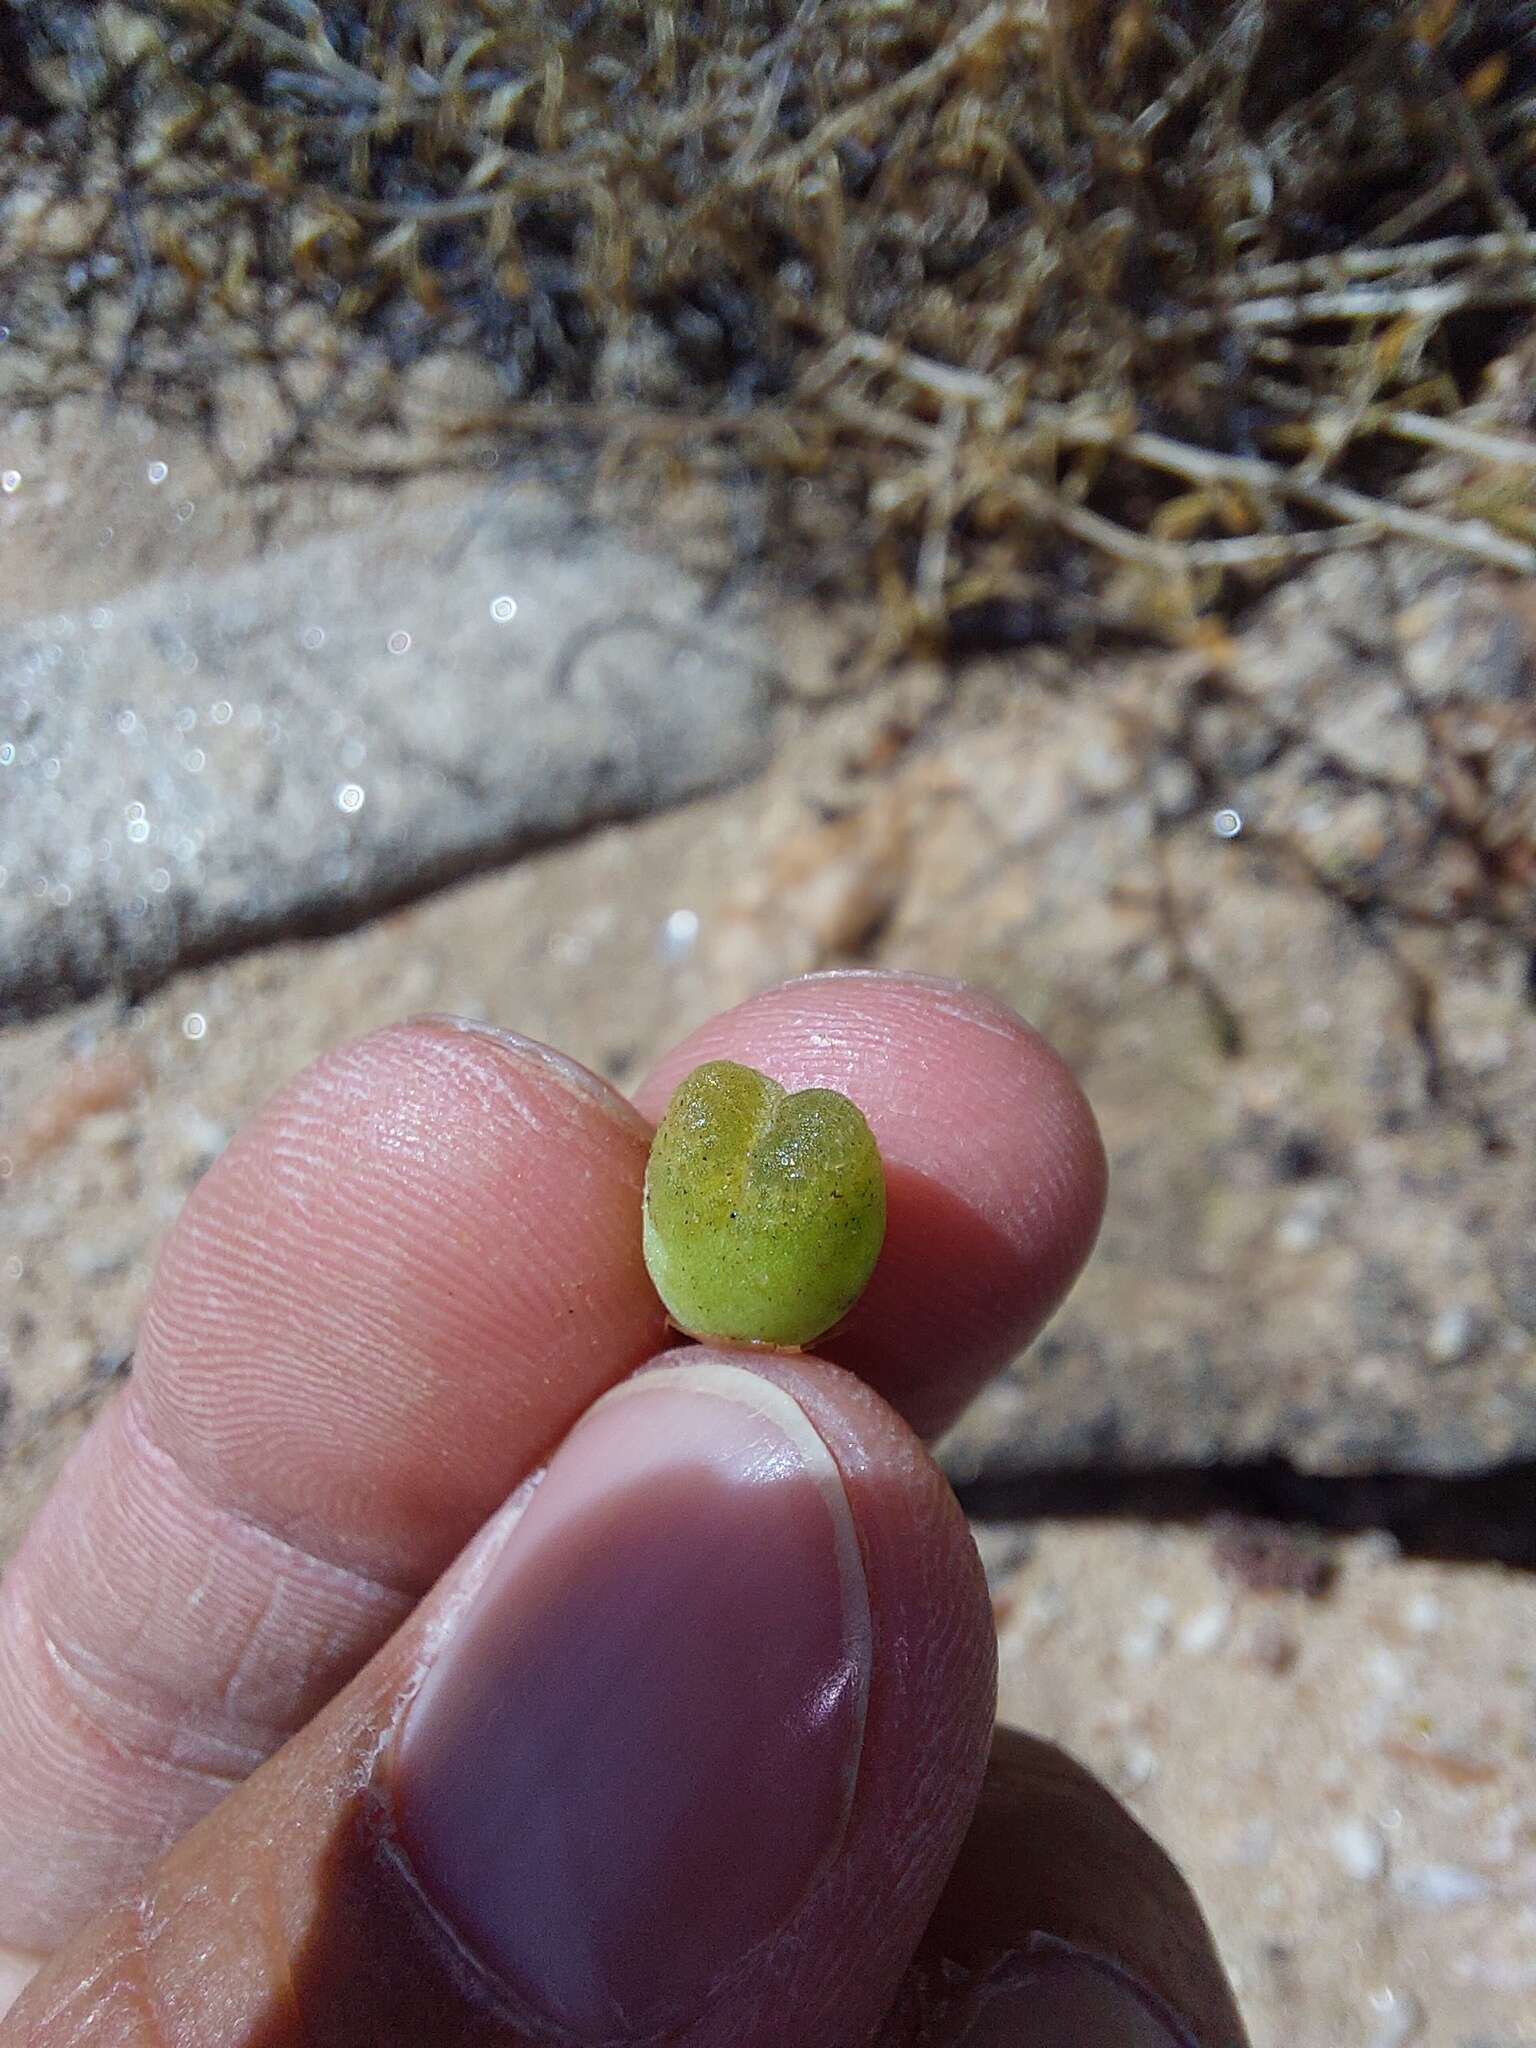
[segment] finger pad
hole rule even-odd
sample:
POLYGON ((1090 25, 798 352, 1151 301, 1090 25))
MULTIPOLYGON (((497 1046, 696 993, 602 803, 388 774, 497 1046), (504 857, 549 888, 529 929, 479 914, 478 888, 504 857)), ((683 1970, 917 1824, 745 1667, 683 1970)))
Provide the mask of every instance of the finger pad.
POLYGON ((850 1095, 871 1122, 886 1166, 888 1203, 887 1240, 869 1288, 840 1331, 818 1348, 869 1378, 919 1430, 931 1435, 946 1426, 980 1387, 1032 1339, 1067 1292, 1091 1250, 1102 1217, 1107 1177, 1102 1140, 1083 1092, 1050 1047, 1002 1003, 980 992, 903 976, 859 972, 816 976, 780 986, 713 1020, 667 1055, 638 1097, 643 1111, 657 1117, 680 1078, 706 1059, 729 1058, 757 1067, 791 1090, 826 1085, 850 1095))
POLYGON ((261 1114, 196 1190, 164 1253, 144 1321, 136 1388, 154 1436, 211 1491, 326 1558, 408 1586, 423 1587, 585 1403, 661 1343, 665 1324, 641 1261, 639 1211, 647 1132, 595 1078, 584 1091, 547 1060, 486 1034, 430 1021, 378 1033, 321 1060, 261 1114))

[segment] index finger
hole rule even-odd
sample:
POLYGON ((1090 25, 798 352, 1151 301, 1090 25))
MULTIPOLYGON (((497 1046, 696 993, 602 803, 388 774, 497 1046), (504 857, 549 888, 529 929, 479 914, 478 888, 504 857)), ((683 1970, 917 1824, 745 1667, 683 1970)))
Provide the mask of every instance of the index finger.
POLYGON ((1104 1149, 1088 1100, 1061 1059, 1013 1010, 979 989, 918 975, 861 970, 826 973, 780 985, 711 1020, 665 1056, 636 1095, 639 1108, 655 1121, 681 1078, 705 1060, 728 1059, 757 1068, 789 1088, 831 1087, 849 1096, 865 1114, 880 1146, 888 1184, 885 1246, 868 1289, 835 1335, 818 1341, 816 1351, 866 1378, 922 1434, 934 1436, 1039 1332, 1074 1283, 1097 1238, 1108 1183, 1104 1149))

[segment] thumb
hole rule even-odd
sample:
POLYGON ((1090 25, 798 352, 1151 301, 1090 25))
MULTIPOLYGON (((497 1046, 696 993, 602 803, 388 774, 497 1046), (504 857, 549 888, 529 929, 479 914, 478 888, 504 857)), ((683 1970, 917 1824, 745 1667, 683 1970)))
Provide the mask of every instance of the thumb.
POLYGON ((942 1479, 906 1427, 861 1383, 816 1360, 690 1350, 672 1354, 600 1400, 563 1443, 540 1483, 523 1489, 349 1688, 36 1977, 0 2031, 5 2048, 212 2042, 227 2048, 377 2048, 639 2040, 754 2048, 865 2043, 893 1998, 969 1822, 986 1761, 993 1703, 993 1636, 983 1581, 964 1523, 942 1479))

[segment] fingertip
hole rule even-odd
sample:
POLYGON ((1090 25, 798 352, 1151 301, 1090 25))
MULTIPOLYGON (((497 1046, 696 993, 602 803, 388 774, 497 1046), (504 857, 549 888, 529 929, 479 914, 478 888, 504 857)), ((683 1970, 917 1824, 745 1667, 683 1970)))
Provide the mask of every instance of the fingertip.
POLYGON ((378 1040, 392 1034, 419 1035, 477 1049, 483 1047, 545 1072, 554 1082, 603 1112, 631 1137, 649 1142, 650 1128, 637 1108, 610 1082, 564 1052, 525 1035, 485 1021, 449 1013, 425 1012, 374 1035, 378 1040))
POLYGON ((1183 1874, 1135 1816, 1077 1760, 1045 1740, 1000 1724, 973 1822, 927 1930, 919 1961, 945 2016, 978 2002, 993 2011, 996 2027, 977 2026, 976 2047, 1018 2039, 1048 2045, 1110 2040, 1156 2048, 1244 2048, 1247 2034, 1210 1928, 1183 1874))
POLYGON ((872 1125, 885 1164, 888 1198, 886 1243, 868 1289, 843 1327, 821 1349, 868 1377, 923 1435, 938 1434, 985 1382, 1030 1342, 1066 1295, 1093 1249, 1108 1191, 1106 1154, 1093 1112, 1074 1076, 1046 1041, 1000 999, 983 990, 927 977, 862 969, 823 973, 780 985, 713 1019, 663 1058, 636 1098, 647 1115, 658 1116, 682 1076, 706 1059, 727 1058, 760 1068, 788 1088, 833 1087, 853 1098, 872 1125))
POLYGON ((637 1221, 648 1134, 641 1118, 607 1083, 546 1046, 477 1024, 432 1016, 390 1026, 341 1046, 302 1072, 252 1120, 195 1190, 165 1245, 145 1311, 134 1389, 154 1436, 213 1493, 341 1563, 409 1582, 427 1584, 528 1461, 543 1452, 595 1394, 655 1348, 665 1324, 641 1258, 637 1221))

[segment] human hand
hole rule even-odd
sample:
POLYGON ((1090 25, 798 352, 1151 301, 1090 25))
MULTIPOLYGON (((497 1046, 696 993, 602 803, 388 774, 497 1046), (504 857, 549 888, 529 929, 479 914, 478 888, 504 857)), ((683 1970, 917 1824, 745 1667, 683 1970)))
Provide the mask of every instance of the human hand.
POLYGON ((848 973, 788 984, 714 1021, 667 1057, 637 1096, 648 1117, 701 1059, 741 1059, 793 1087, 832 1085, 866 1110, 887 1164, 889 1223, 880 1266, 827 1356, 674 1348, 641 1260, 639 1212, 649 1127, 606 1083, 524 1039, 435 1019, 378 1032, 309 1068, 256 1119, 195 1190, 160 1259, 132 1380, 75 1454, 0 1587, 0 1925, 12 1987, 33 1978, 0 2028, 2 2047, 493 2048, 642 2041, 685 2047, 1241 2048, 1243 2033, 1198 1910, 1171 1863, 1105 1790, 1050 1746, 992 1727, 996 1649, 984 1581, 961 1514, 922 1446, 1044 1323, 1092 1248, 1104 1196, 1104 1159, 1089 1108, 1057 1058, 990 998, 913 978, 848 973))

